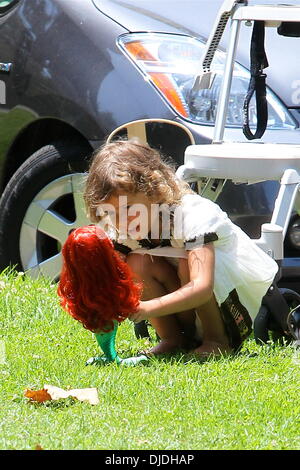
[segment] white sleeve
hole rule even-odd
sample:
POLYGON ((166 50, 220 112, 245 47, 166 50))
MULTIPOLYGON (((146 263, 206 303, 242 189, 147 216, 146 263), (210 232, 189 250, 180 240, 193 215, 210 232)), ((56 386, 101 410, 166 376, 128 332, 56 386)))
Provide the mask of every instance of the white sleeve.
POLYGON ((212 242, 221 242, 228 238, 232 232, 231 227, 232 224, 228 218, 227 214, 221 210, 219 206, 211 201, 195 194, 190 194, 183 197, 181 208, 181 214, 179 213, 178 221, 175 218, 175 228, 174 232, 176 232, 176 228, 181 230, 181 240, 182 238, 186 250, 191 250, 212 242))

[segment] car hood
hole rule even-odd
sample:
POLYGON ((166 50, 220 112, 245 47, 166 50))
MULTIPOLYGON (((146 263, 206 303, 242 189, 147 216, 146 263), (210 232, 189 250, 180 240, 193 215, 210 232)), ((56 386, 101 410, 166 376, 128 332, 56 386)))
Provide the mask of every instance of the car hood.
MULTIPOLYGON (((96 0, 92 1, 101 12, 131 32, 150 31, 186 34, 206 40, 214 23, 218 11, 224 0, 96 0)), ((270 66, 266 69, 267 77, 267 83, 288 107, 300 106, 300 57, 298 53, 300 45, 300 38, 288 38, 277 35, 277 28, 266 28, 266 50, 270 66)), ((250 40, 252 28, 243 25, 237 53, 237 61, 249 69, 250 40)), ((228 28, 222 39, 221 48, 225 50, 228 38, 228 28)), ((255 0, 255 4, 274 4, 274 0, 255 0)), ((289 4, 299 4, 299 0, 288 0, 289 4)), ((254 3, 250 0, 249 4, 254 3)))

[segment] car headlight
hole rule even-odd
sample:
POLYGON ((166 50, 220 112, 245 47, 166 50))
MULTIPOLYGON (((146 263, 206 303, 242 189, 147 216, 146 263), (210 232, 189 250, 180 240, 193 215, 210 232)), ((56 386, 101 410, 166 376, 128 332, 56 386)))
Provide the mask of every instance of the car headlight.
MULTIPOLYGON (((186 119, 198 124, 214 125, 226 54, 217 50, 211 68, 216 74, 212 87, 206 90, 201 90, 195 94, 191 93, 195 79, 200 70, 200 61, 203 53, 204 43, 197 39, 187 36, 162 33, 136 33, 119 36, 118 43, 121 49, 128 55, 143 74, 159 91, 176 112, 186 119)), ((249 71, 235 62, 226 126, 241 127, 243 120, 243 104, 249 83, 250 75, 249 71)), ((279 129, 294 129, 296 125, 288 110, 269 88, 267 94, 269 115, 268 122, 268 128, 279 129)), ((249 110, 250 126, 256 127, 256 108, 254 100, 249 110)))

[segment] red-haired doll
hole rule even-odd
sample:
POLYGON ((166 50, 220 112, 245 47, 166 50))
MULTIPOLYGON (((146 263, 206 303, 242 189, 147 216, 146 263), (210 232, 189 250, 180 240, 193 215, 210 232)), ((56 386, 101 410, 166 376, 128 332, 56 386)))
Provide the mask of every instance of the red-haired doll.
POLYGON ((118 324, 122 322, 133 312, 137 310, 139 303, 142 286, 133 280, 133 275, 129 267, 114 248, 113 244, 104 231, 98 227, 90 225, 73 230, 68 237, 62 249, 63 263, 58 292, 62 307, 75 319, 82 323, 85 328, 95 333, 97 341, 106 357, 91 358, 87 363, 100 362, 114 362, 125 364, 134 364, 148 358, 144 356, 124 359, 118 357, 115 347, 115 340, 118 324))

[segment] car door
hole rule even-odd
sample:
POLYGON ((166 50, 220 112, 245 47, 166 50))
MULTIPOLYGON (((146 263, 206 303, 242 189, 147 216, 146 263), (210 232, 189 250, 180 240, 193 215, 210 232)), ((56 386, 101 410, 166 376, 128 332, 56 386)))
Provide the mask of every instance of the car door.
POLYGON ((19 103, 20 84, 24 85, 26 78, 22 61, 23 54, 21 49, 18 45, 22 44, 21 37, 23 29, 18 26, 19 17, 19 13, 24 0, 0 0, 0 188, 2 191, 2 171, 6 155, 15 135, 21 130, 23 126, 33 119, 29 114, 25 107, 18 107, 19 103))
POLYGON ((6 20, 9 15, 10 11, 16 6, 17 0, 11 0, 9 1, 0 1, 0 104, 1 114, 9 109, 8 96, 7 92, 7 88, 9 81, 9 75, 11 71, 12 51, 10 45, 10 41, 11 40, 7 41, 5 32, 4 34, 6 20))

